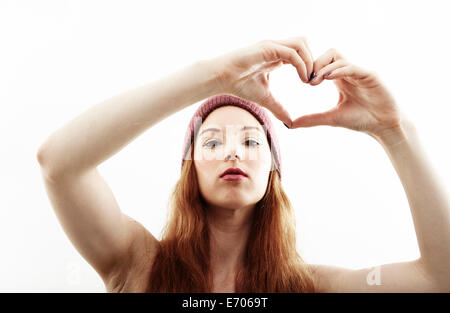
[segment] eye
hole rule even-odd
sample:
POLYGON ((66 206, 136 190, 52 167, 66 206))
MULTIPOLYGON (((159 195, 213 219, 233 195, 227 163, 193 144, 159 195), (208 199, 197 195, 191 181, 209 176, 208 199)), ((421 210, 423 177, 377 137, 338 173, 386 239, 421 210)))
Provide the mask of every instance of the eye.
POLYGON ((207 148, 213 149, 219 144, 221 144, 216 140, 212 140, 208 142, 203 145, 207 147, 209 147, 207 148), (210 144, 213 143, 212 145, 210 144))
MULTIPOLYGON (((219 145, 220 144, 222 144, 216 140, 212 140, 202 145, 207 147, 213 149, 219 145)), ((246 145, 251 147, 255 147, 259 145, 260 145, 257 141, 250 139, 249 139, 245 141, 246 145)))
POLYGON ((259 144, 257 141, 251 139, 247 139, 249 140, 246 140, 246 142, 250 142, 252 144, 248 144, 253 147, 260 145, 259 144))

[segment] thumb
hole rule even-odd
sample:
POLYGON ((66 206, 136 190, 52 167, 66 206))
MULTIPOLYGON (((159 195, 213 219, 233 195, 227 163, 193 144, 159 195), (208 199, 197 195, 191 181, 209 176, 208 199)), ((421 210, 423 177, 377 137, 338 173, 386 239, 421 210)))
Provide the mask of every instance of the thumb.
POLYGON ((333 108, 329 110, 324 112, 311 114, 302 116, 296 119, 292 122, 292 127, 290 128, 307 127, 317 126, 321 125, 336 126, 335 119, 336 121, 336 108, 333 108))
POLYGON ((290 116, 288 112, 283 106, 282 104, 275 99, 271 93, 269 93, 269 94, 260 104, 264 107, 271 111, 277 119, 289 126, 293 123, 290 116))

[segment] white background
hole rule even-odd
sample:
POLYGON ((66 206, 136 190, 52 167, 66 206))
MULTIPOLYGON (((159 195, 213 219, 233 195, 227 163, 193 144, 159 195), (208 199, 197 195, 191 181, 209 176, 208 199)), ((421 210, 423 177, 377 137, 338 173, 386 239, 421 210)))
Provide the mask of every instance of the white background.
MULTIPOLYGON (((450 171, 448 78, 450 71, 448 30, 450 26, 446 1, 172 1, 3 1, 0 8, 0 291, 106 292, 102 280, 71 244, 58 222, 44 188, 36 155, 39 145, 54 131, 103 99, 147 82, 157 80, 199 59, 210 58, 264 39, 283 39, 294 36, 306 36, 315 59, 330 48, 336 48, 352 63, 377 72, 402 108, 415 124, 430 160, 445 185, 449 186, 450 171)), ((386 153, 376 141, 367 135, 346 129, 326 126, 288 130, 271 115, 280 140, 283 163, 283 185, 295 209, 299 251, 306 262, 336 265, 354 269, 416 259, 419 252, 408 202, 400 181, 386 153)), ((99 167, 124 212, 144 224, 158 239, 164 222, 169 194, 179 176, 182 143, 186 127, 199 102, 161 121, 99 167)), ((285 65, 271 73, 271 90, 290 112, 292 117, 327 110, 337 103, 337 91, 332 81, 326 81, 316 87, 302 84, 293 66, 285 65)))

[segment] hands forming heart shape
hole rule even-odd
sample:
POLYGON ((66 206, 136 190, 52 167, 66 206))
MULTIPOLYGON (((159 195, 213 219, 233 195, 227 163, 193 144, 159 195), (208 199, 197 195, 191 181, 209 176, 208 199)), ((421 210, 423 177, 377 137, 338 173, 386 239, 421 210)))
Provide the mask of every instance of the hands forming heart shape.
POLYGON ((403 116, 392 96, 382 83, 375 72, 369 71, 349 63, 336 49, 330 49, 314 61, 310 50, 304 37, 294 37, 283 40, 264 40, 250 46, 225 54, 214 59, 218 75, 218 85, 221 92, 229 93, 256 103, 268 109, 289 128, 308 127, 322 125, 342 127, 363 132, 377 138, 390 131, 400 129, 403 116), (339 95, 337 105, 328 111, 302 116, 292 120, 287 110, 274 97, 269 89, 269 73, 283 64, 291 64, 296 68, 299 76, 302 81, 312 86, 317 86, 325 80, 332 80, 338 89, 339 95))

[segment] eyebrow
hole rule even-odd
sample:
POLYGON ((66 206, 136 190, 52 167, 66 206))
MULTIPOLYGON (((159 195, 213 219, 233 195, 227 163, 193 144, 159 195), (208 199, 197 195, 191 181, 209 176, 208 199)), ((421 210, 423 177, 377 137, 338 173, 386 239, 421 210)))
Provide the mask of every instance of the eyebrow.
MULTIPOLYGON (((217 132, 221 132, 221 130, 217 128, 209 128, 202 130, 202 132, 198 135, 200 136, 204 133, 208 131, 217 132)), ((241 131, 244 131, 252 129, 259 130, 257 131, 262 132, 260 128, 253 126, 245 126, 241 128, 241 131)))

